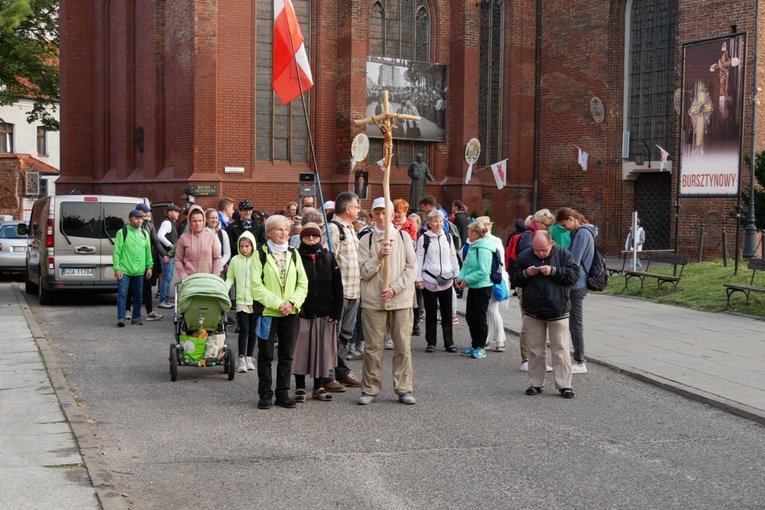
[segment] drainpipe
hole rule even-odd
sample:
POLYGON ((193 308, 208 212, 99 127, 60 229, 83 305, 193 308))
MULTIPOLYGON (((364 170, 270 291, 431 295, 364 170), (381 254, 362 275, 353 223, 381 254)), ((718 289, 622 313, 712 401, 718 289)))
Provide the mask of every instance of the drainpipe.
POLYGON ((542 4, 541 0, 536 0, 536 27, 535 68, 535 87, 534 110, 534 124, 535 128, 534 141, 534 156, 533 179, 532 209, 529 213, 533 214, 538 210, 539 172, 539 155, 540 125, 540 114, 541 66, 541 40, 542 18, 542 4))

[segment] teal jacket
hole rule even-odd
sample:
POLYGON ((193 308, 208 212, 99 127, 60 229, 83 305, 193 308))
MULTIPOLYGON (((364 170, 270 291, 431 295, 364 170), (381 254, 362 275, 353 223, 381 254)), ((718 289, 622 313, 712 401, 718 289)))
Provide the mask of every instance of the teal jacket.
POLYGON ((483 288, 492 286, 492 282, 490 277, 492 262, 492 254, 497 248, 492 240, 488 236, 470 244, 467 255, 459 275, 458 279, 464 279, 467 284, 468 288, 483 288))
MULTIPOLYGON (((229 290, 237 282, 236 291, 236 303, 243 305, 252 305, 254 300, 252 292, 251 279, 254 272, 255 258, 259 256, 256 250, 249 258, 244 257, 239 250, 239 243, 237 240, 237 249, 239 253, 230 260, 226 278, 226 283, 229 290)), ((249 231, 245 231, 240 237, 249 239, 253 247, 257 247, 255 238, 249 231)))
POLYGON ((147 270, 153 267, 153 262, 149 234, 142 228, 136 229, 129 225, 127 227, 127 238, 123 238, 123 229, 118 230, 115 236, 115 243, 113 253, 113 268, 115 272, 119 271, 128 276, 137 276, 145 274, 147 270))
POLYGON ((300 256, 290 248, 286 254, 287 258, 284 287, 282 287, 276 263, 266 243, 257 250, 266 252, 266 264, 262 267, 259 253, 255 253, 252 258, 254 260, 251 284, 253 299, 264 306, 263 316, 270 317, 283 317, 278 309, 286 301, 290 301, 293 305, 292 314, 298 314, 301 307, 306 298, 308 289, 308 279, 300 256))

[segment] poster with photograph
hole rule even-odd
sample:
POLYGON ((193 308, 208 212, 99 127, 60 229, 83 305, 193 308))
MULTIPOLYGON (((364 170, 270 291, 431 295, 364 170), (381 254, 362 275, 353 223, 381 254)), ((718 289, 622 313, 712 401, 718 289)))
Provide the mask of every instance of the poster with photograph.
POLYGON ((367 199, 368 186, 369 178, 368 172, 362 171, 358 171, 355 175, 354 193, 358 196, 361 201, 367 199))
POLYGON ((722 37, 683 44, 683 76, 681 122, 681 141, 680 194, 687 196, 736 196, 739 191, 739 181, 743 119, 744 88, 745 34, 733 34, 722 37))
MULTIPOLYGON (((415 62, 406 60, 377 57, 369 57, 367 64, 367 116, 379 115, 382 111, 382 90, 388 90, 390 112, 420 116, 422 121, 399 121, 394 128, 393 135, 394 139, 406 139, 424 141, 446 141, 445 133, 447 90, 447 64, 415 62)), ((383 138, 379 128, 373 124, 367 124, 366 133, 369 138, 383 138)))

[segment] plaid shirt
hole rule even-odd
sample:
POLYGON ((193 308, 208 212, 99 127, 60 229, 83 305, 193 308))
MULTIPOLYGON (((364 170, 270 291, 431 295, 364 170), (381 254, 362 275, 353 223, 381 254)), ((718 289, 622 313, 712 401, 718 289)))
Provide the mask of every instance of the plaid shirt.
POLYGON ((356 299, 360 297, 360 286, 361 280, 358 259, 358 246, 359 242, 355 230, 352 225, 345 222, 341 218, 337 217, 332 221, 342 223, 345 236, 345 240, 341 242, 339 229, 337 225, 331 222, 329 224, 330 237, 337 262, 341 271, 343 287, 344 299, 356 299))

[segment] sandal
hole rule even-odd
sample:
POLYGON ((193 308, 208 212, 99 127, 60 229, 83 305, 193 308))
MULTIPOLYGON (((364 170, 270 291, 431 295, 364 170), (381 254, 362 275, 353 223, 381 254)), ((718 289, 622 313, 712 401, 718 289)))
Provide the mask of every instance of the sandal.
POLYGON ((574 398, 575 394, 571 388, 564 388, 559 390, 562 397, 565 398, 569 399, 574 398))
POLYGON ((543 389, 542 387, 536 387, 530 386, 525 392, 525 394, 531 396, 536 395, 542 393, 543 389))
POLYGON ((302 403, 306 402, 307 398, 305 389, 296 389, 293 400, 298 403, 302 403))
POLYGON ((457 347, 454 345, 452 345, 447 348, 446 349, 447 352, 452 353, 456 353, 459 351, 457 347))
POLYGON ((333 400, 333 396, 329 393, 323 388, 314 389, 312 393, 312 398, 317 400, 324 401, 329 401, 333 400))
POLYGON ((426 352, 429 353, 433 353, 435 351, 435 347, 432 345, 428 345, 426 348, 426 352))

